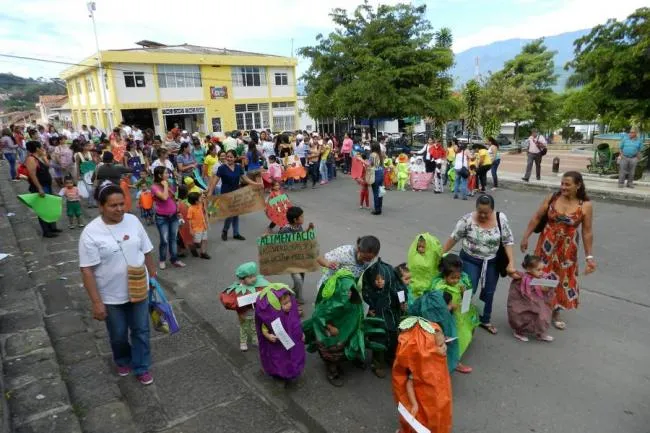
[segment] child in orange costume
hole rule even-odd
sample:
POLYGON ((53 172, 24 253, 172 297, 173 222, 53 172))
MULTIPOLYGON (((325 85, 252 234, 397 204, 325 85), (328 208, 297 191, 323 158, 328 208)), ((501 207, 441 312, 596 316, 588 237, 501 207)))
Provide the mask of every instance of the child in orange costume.
MULTIPOLYGON (((446 345, 444 335, 439 325, 419 317, 408 317, 400 323, 401 334, 399 335, 395 361, 392 372, 392 379, 394 396, 398 404, 402 404, 418 422, 427 428, 433 433, 450 433, 452 429, 452 399, 451 384, 446 357, 446 345)), ((411 433, 415 431, 405 419, 400 415, 400 433, 411 433)))
POLYGON ((120 187, 124 195, 125 202, 124 208, 125 212, 130 213, 132 209, 132 199, 130 190, 131 186, 130 181, 130 175, 125 173, 120 180, 120 187))

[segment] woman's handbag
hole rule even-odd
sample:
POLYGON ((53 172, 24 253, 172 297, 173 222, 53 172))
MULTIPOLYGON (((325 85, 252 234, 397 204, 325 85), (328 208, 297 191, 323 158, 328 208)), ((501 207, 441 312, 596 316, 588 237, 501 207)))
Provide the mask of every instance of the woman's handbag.
POLYGON ((370 185, 374 184, 375 180, 375 168, 368 166, 367 165, 365 177, 365 182, 369 185, 370 185))
POLYGON ((498 212, 496 214, 500 237, 499 242, 499 246, 498 250, 496 254, 495 261, 496 268, 502 278, 508 275, 507 269, 509 264, 509 259, 506 253, 505 248, 503 244, 502 237, 502 231, 500 217, 500 213, 498 212))
POLYGON ((470 173, 468 168, 464 166, 459 170, 459 174, 463 179, 467 179, 469 177, 470 173))
POLYGON ((153 324, 155 329, 162 332, 173 334, 179 331, 180 327, 176 318, 172 307, 167 300, 162 288, 155 278, 151 278, 150 282, 152 289, 149 294, 149 309, 153 324))
POLYGON ((115 237, 106 224, 107 230, 118 246, 127 266, 127 284, 129 300, 130 302, 135 303, 143 301, 147 299, 148 289, 149 288, 148 283, 146 267, 144 265, 140 266, 130 266, 120 243, 115 237))
POLYGON ((548 211, 551 205, 555 200, 558 197, 559 193, 555 192, 557 193, 554 193, 548 205, 544 214, 538 223, 535 227, 533 231, 535 233, 541 233, 544 229, 548 221, 548 211))

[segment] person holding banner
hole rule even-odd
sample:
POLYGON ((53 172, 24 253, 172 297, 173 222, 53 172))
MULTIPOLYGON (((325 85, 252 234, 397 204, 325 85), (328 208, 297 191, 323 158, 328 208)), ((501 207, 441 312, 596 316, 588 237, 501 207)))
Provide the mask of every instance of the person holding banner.
MULTIPOLYGON (((221 181, 221 194, 226 194, 235 191, 240 188, 240 183, 243 182, 248 185, 256 185, 263 186, 262 181, 256 183, 248 177, 244 172, 240 164, 236 164, 237 155, 234 150, 229 150, 226 154, 225 163, 218 168, 216 173, 211 177, 208 191, 213 191, 217 184, 221 181)), ((225 219, 221 237, 223 241, 227 241, 228 237, 228 231, 232 225, 233 231, 233 239, 240 240, 246 240, 239 232, 239 214, 225 219)))
MULTIPOLYGON (((28 152, 28 156, 25 160, 25 165, 28 171, 29 191, 32 193, 38 193, 42 198, 47 194, 52 194, 52 177, 50 173, 50 167, 46 159, 46 153, 39 141, 27 141, 26 148, 28 152)), ((46 222, 39 217, 38 221, 42 231, 43 237, 50 238, 55 237, 62 231, 57 228, 55 222, 46 222)))

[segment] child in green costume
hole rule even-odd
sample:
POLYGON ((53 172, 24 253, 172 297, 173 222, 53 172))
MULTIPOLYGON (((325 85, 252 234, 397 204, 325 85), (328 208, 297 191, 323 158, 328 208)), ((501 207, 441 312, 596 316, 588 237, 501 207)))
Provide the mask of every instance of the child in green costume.
POLYGON ((431 282, 438 274, 438 267, 442 253, 442 247, 440 241, 435 237, 428 233, 423 233, 416 236, 408 251, 408 267, 411 273, 411 296, 415 299, 432 288, 431 282))
MULTIPOLYGON (((434 280, 433 285, 434 290, 439 290, 451 295, 451 302, 449 306, 455 321, 458 339, 459 353, 458 357, 462 357, 469 345, 472 339, 474 331, 479 324, 478 312, 474 305, 470 305, 470 309, 465 313, 461 313, 461 308, 463 293, 467 290, 472 290, 471 281, 466 273, 462 272, 462 261, 456 254, 447 254, 442 260, 440 264, 440 277, 434 280)), ((463 364, 459 361, 456 367, 456 371, 463 373, 471 373, 472 368, 463 364)))
POLYGON ((400 154, 397 160, 396 168, 397 174, 397 183, 398 185, 397 190, 401 191, 405 191, 405 187, 408 182, 409 178, 409 161, 408 157, 404 154, 400 154))

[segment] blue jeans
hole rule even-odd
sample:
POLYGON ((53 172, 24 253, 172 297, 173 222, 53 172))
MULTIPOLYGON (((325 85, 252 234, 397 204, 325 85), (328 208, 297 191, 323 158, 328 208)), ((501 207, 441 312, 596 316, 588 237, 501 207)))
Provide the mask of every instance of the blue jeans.
POLYGON ((374 209, 377 212, 381 212, 383 204, 383 197, 379 197, 379 188, 383 185, 384 181, 384 168, 376 168, 375 171, 375 181, 372 186, 374 209))
POLYGON ((462 193, 462 197, 465 198, 467 197, 467 183, 468 179, 461 176, 459 170, 456 170, 456 175, 454 189, 454 196, 457 196, 459 192, 462 193))
POLYGON ((233 236, 235 236, 240 235, 239 230, 239 216, 235 216, 227 218, 226 218, 224 222, 223 231, 227 233, 230 228, 231 224, 232 225, 233 231, 233 236))
POLYGON ((328 163, 330 162, 326 163, 328 173, 328 177, 330 180, 336 178, 336 167, 334 163, 328 163))
POLYGON ((177 215, 164 216, 156 214, 155 217, 155 222, 159 232, 160 237, 159 250, 159 262, 166 262, 167 249, 169 249, 171 263, 178 261, 177 252, 177 242, 176 242, 179 226, 179 221, 177 215))
POLYGON ((149 337, 149 321, 148 300, 135 303, 128 302, 118 305, 105 305, 107 313, 106 324, 114 361, 120 367, 131 367, 135 374, 138 375, 148 372, 151 363, 149 337))
POLYGON ((10 170, 10 174, 11 180, 15 179, 17 174, 16 171, 16 154, 14 153, 4 153, 4 158, 8 161, 10 170))
POLYGON ((492 162, 491 171, 491 173, 493 181, 493 185, 495 188, 498 187, 498 180, 497 171, 501 161, 501 159, 497 159, 492 162))
POLYGON ((322 182, 327 182, 328 180, 328 170, 327 166, 326 161, 322 160, 320 161, 319 170, 322 182))
MULTIPOLYGON (((490 323, 492 309, 493 299, 499 279, 499 274, 496 267, 496 259, 492 259, 488 263, 485 276, 485 283, 479 295, 479 299, 484 302, 484 306, 483 313, 480 317, 480 322, 485 324, 490 323)), ((463 271, 467 273, 471 280, 473 292, 476 293, 479 285, 482 267, 482 261, 475 258, 469 255, 463 250, 461 250, 460 257, 463 263, 463 271)))

